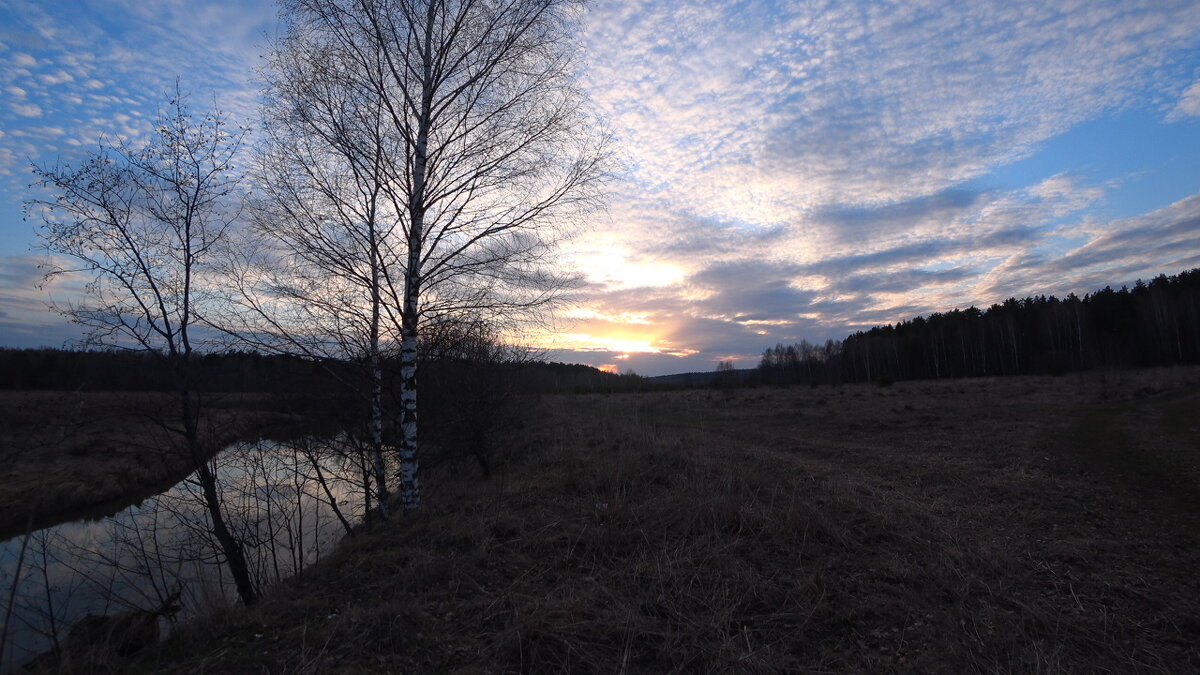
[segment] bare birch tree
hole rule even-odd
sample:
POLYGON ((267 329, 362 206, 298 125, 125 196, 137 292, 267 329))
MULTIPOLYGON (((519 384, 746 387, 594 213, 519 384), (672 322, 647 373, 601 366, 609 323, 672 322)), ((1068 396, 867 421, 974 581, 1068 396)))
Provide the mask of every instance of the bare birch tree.
MULTIPOLYGON (((405 512, 420 508, 417 407, 417 348, 424 319, 461 312, 484 318, 511 317, 515 311, 541 306, 555 295, 558 280, 547 258, 561 226, 590 205, 604 173, 605 139, 588 115, 573 77, 574 27, 580 4, 574 0, 284 0, 280 3, 288 34, 277 43, 270 59, 269 88, 274 100, 301 122, 296 131, 329 130, 309 137, 338 156, 341 182, 328 184, 363 208, 349 216, 357 225, 352 254, 339 247, 346 241, 332 236, 315 240, 321 265, 356 260, 356 271, 337 278, 365 280, 371 299, 365 306, 374 337, 387 325, 389 341, 399 344, 400 376, 399 445, 402 503, 405 512)), ((272 227, 322 230, 331 221, 326 214, 300 208, 276 221, 272 227)))
POLYGON ((210 256, 238 215, 230 203, 239 182, 233 163, 245 134, 218 111, 193 116, 177 86, 175 96, 158 118, 148 143, 141 147, 101 141, 98 149, 76 166, 68 164, 34 168, 36 184, 51 196, 26 201, 26 216, 42 220, 41 238, 52 257, 47 278, 76 273, 89 278, 87 299, 58 307, 63 314, 86 329, 88 342, 120 348, 145 350, 162 355, 171 371, 178 396, 180 426, 171 428, 182 437, 199 480, 210 524, 244 603, 252 604, 258 596, 249 576, 242 545, 226 527, 209 452, 200 433, 200 399, 192 389, 192 359, 196 343, 197 306, 210 256))
POLYGON ((386 176, 382 167, 393 150, 381 135, 382 109, 353 85, 342 54, 296 36, 289 42, 294 53, 272 60, 262 118, 262 141, 256 151, 255 196, 251 201, 252 240, 242 242, 229 272, 237 293, 229 306, 241 309, 223 322, 226 328, 257 347, 339 364, 331 374, 344 380, 345 364, 363 364, 366 376, 347 384, 367 402, 370 454, 373 462, 376 504, 386 518, 389 500, 383 451, 383 361, 388 343, 385 328, 384 269, 395 264, 396 219, 383 195, 386 176))

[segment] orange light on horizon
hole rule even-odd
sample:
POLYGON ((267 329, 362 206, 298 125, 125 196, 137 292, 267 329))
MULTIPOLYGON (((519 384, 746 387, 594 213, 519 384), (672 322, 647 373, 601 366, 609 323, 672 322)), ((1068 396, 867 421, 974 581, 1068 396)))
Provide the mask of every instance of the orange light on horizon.
POLYGON ((658 340, 652 337, 624 337, 593 335, 585 333, 566 333, 555 336, 555 347, 569 349, 576 351, 603 351, 620 353, 628 355, 634 353, 660 353, 666 351, 670 347, 661 347, 655 344, 658 340))
POLYGON ((546 349, 573 351, 581 355, 588 353, 608 353, 602 358, 625 361, 643 355, 655 355, 685 357, 700 353, 697 349, 683 346, 671 340, 664 338, 664 334, 670 334, 670 326, 646 323, 616 325, 606 324, 580 326, 574 332, 552 333, 543 334, 537 346, 546 349))

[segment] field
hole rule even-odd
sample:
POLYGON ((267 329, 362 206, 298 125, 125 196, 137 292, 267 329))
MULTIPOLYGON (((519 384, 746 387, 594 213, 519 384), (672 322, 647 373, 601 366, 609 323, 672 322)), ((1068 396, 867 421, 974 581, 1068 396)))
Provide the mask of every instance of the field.
MULTIPOLYGON (((40 527, 72 519, 109 514, 139 499, 166 489, 189 473, 192 467, 180 435, 167 427, 179 428, 178 399, 170 394, 119 392, 0 391, 0 541, 22 533, 31 525, 40 527)), ((253 395, 206 395, 203 430, 215 448, 241 438, 253 438, 287 417, 271 410, 266 397, 253 395)))
POLYGON ((1043 378, 988 379, 829 387, 763 388, 548 397, 538 403, 497 473, 484 480, 466 463, 428 473, 426 511, 347 539, 341 550, 250 609, 232 608, 178 629, 171 639, 120 669, 172 672, 885 672, 1198 672, 1200 659, 1200 371, 1181 369, 1043 378))

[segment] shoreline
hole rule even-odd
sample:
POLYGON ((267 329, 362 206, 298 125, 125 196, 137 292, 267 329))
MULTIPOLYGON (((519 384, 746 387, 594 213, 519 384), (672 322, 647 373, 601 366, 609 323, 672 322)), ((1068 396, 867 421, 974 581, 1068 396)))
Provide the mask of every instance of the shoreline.
MULTIPOLYGON (((0 442, 0 542, 24 535, 32 522, 32 531, 75 520, 102 518, 156 494, 185 478, 194 468, 176 433, 169 431, 174 394, 158 392, 116 392, 0 391, 0 409, 7 410, 3 420, 9 430, 0 442)), ((270 397, 241 394, 204 394, 206 409, 201 422, 201 432, 210 435, 209 444, 216 452, 234 443, 276 436, 285 437, 303 421, 298 415, 271 409, 270 397)))

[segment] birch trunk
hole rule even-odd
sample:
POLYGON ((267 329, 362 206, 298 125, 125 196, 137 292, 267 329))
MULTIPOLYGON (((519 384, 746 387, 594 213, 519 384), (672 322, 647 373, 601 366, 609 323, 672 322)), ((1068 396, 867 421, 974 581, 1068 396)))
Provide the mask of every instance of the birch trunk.
POLYGON ((380 332, 381 308, 379 247, 375 221, 369 224, 371 291, 371 309, 369 342, 371 375, 370 416, 371 451, 376 487, 376 499, 381 517, 387 520, 389 495, 387 490, 386 469, 383 453, 383 404, 382 361, 380 351, 380 332))
POLYGON ((400 470, 402 505, 405 512, 417 511, 420 507, 421 493, 419 469, 417 408, 417 341, 416 332, 406 330, 401 349, 401 427, 400 470))

